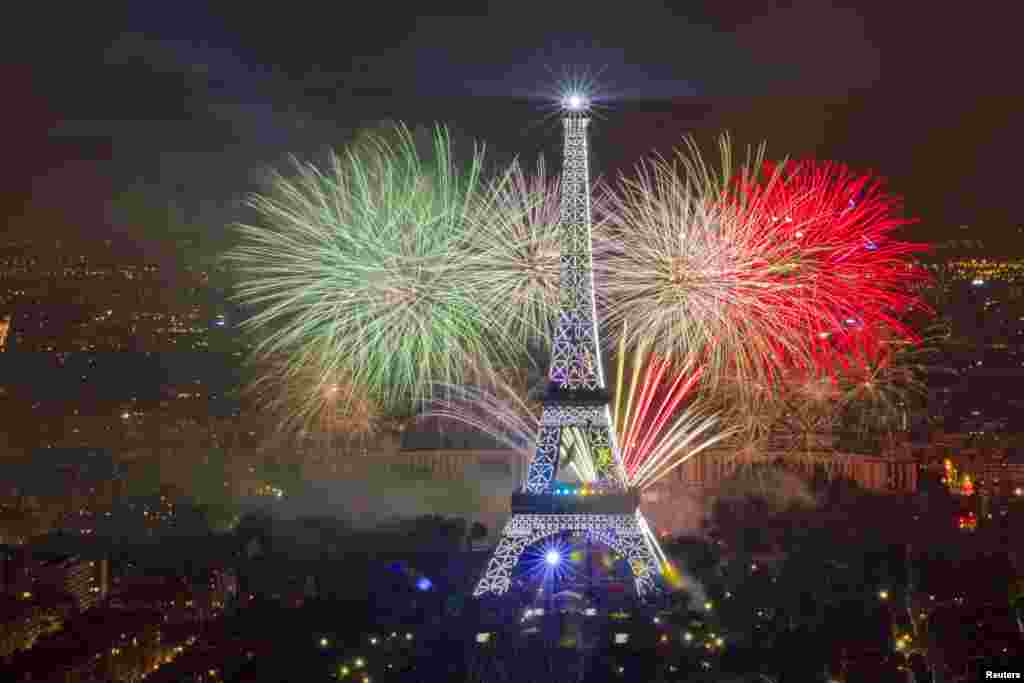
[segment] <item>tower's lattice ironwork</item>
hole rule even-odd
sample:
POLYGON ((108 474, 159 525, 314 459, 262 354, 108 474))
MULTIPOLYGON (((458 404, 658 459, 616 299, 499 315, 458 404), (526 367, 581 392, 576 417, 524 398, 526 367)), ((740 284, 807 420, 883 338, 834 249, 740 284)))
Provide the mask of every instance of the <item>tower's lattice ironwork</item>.
POLYGON ((512 497, 512 513, 496 549, 473 595, 501 595, 510 589, 513 572, 526 548, 548 537, 566 533, 600 542, 626 558, 632 569, 638 596, 645 597, 657 588, 655 578, 660 571, 650 540, 650 531, 638 509, 639 495, 628 490, 616 443, 601 359, 594 291, 587 126, 590 120, 585 110, 569 110, 563 115, 564 149, 561 207, 560 310, 554 333, 550 371, 535 454, 530 463, 523 489, 512 497), (601 463, 593 491, 597 494, 574 501, 555 495, 554 486, 560 462, 568 447, 579 448, 581 440, 593 461, 601 463))
POLYGON ((599 350, 593 283, 591 217, 587 133, 588 117, 578 114, 568 114, 564 120, 564 154, 561 203, 560 314, 554 335, 550 379, 559 390, 578 391, 596 391, 605 389, 599 350))

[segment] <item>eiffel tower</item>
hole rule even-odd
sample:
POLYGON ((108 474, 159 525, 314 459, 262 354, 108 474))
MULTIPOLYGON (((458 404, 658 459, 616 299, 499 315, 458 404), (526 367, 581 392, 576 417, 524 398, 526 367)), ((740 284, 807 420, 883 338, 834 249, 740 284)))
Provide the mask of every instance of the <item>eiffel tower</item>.
POLYGON ((581 95, 571 95, 561 102, 564 134, 561 210, 560 309, 554 335, 552 357, 536 451, 529 465, 524 487, 512 495, 510 516, 495 551, 474 591, 474 597, 499 596, 510 590, 513 572, 526 549, 543 540, 564 535, 582 537, 606 546, 629 561, 638 599, 650 598, 657 590, 656 576, 661 572, 649 539, 651 534, 639 509, 639 492, 630 489, 618 453, 601 359, 594 294, 588 142, 589 102, 581 95), (584 457, 597 464, 595 479, 581 488, 555 481, 566 458, 584 457))

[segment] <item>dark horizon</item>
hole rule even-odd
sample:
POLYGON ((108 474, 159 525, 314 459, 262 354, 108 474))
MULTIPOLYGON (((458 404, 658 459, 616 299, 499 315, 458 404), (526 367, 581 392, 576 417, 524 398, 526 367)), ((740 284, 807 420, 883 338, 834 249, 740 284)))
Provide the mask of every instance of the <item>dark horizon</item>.
MULTIPOLYGON (((204 120, 138 120, 130 125, 110 120, 66 120, 47 133, 43 144, 54 164, 37 174, 27 191, 10 193, 9 238, 62 239, 73 244, 111 239, 145 248, 146 242, 163 243, 184 237, 202 241, 216 252, 228 237, 224 226, 245 216, 240 200, 259 188, 264 169, 284 167, 288 155, 316 159, 329 147, 343 145, 355 130, 386 119, 414 125, 444 124, 487 145, 492 159, 506 161, 517 156, 531 163, 540 154, 557 163, 559 139, 557 121, 538 99, 485 97, 419 97, 360 98, 339 120, 313 120, 276 141, 239 139, 232 131, 204 120)), ((766 142, 768 157, 832 159, 888 179, 889 190, 904 197, 907 215, 920 220, 905 232, 911 239, 933 243, 954 239, 980 239, 998 249, 1020 250, 1024 218, 1012 190, 1014 163, 1024 152, 1011 127, 1024 113, 1024 96, 989 96, 948 108, 941 97, 924 98, 873 91, 859 96, 698 97, 617 101, 598 111, 591 129, 596 172, 607 178, 628 172, 650 153, 670 154, 686 135, 694 135, 707 150, 716 135, 728 131, 739 156, 746 146, 766 142)))

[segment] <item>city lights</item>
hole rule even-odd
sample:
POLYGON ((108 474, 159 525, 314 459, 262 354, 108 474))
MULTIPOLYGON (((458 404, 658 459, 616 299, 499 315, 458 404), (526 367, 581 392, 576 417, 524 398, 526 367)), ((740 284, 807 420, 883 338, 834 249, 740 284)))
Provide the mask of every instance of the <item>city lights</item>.
POLYGON ((959 516, 957 520, 957 524, 959 529, 967 531, 974 531, 977 527, 977 516, 972 510, 966 514, 959 516))
POLYGON ((687 680, 757 668, 766 680, 804 667, 822 680, 857 677, 862 668, 870 681, 935 667, 936 652, 949 672, 976 649, 1009 646, 1024 597, 1016 556, 984 544, 1007 546, 1024 511, 1024 477, 1012 414, 1016 402, 1002 393, 960 396, 1024 360, 1024 262, 947 261, 933 269, 957 283, 940 298, 909 261, 914 246, 888 234, 907 222, 898 201, 873 180, 832 162, 735 160, 723 138, 723 167, 680 151, 617 180, 594 180, 630 160, 587 145, 594 126, 620 137, 663 141, 686 124, 660 112, 599 121, 608 97, 587 78, 562 82, 542 94, 549 125, 565 127, 559 174, 540 178, 484 166, 482 155, 451 163, 449 132, 401 127, 354 134, 351 154, 333 157, 334 172, 300 163, 249 204, 261 221, 240 230, 244 244, 227 259, 242 268, 234 280, 245 307, 191 303, 179 310, 132 309, 139 297, 118 280, 142 278, 159 300, 179 294, 148 266, 126 276, 113 267, 81 263, 58 270, 75 283, 27 282, 0 308, 0 352, 9 332, 14 352, 45 350, 47 368, 67 377, 59 409, 33 404, 39 373, 25 371, 26 398, 0 385, 10 424, 36 430, 8 441, 36 465, 71 470, 70 452, 89 450, 89 475, 29 491, 36 483, 19 473, 0 501, 0 543, 10 612, 0 654, 64 678, 86 668, 98 680, 167 678, 218 681, 291 669, 287 678, 331 678, 350 683, 393 678, 449 681, 466 653, 466 672, 533 681, 517 667, 540 667, 558 642, 560 660, 583 654, 603 675, 624 680, 687 680), (84 381, 91 395, 120 376, 104 353, 128 327, 141 359, 149 337, 188 349, 221 345, 243 331, 265 339, 241 346, 284 370, 264 381, 294 379, 277 404, 286 419, 193 367, 138 377, 149 385, 96 401, 69 394, 84 381), (64 291, 88 307, 72 343, 56 333, 48 301, 31 303, 35 291, 64 291), (985 325, 996 315, 1013 315, 983 346, 959 317, 985 310, 985 325), (883 349, 919 349, 942 358, 919 368, 883 349), (124 465, 108 487, 91 448, 124 465), (284 419, 303 423, 298 448, 277 439, 284 419), (86 290, 88 279, 112 280, 117 305, 86 290), (437 417, 456 419, 467 429, 432 438, 437 417), (215 626, 224 618, 255 625, 223 639, 215 626), (128 547, 139 537, 143 553, 159 546, 161 570, 128 547), (932 428, 933 420, 955 411, 964 425, 932 428), (924 326, 929 317, 949 322, 945 337, 924 326), (747 462, 774 479, 747 481, 747 462), (445 397, 447 413, 427 413, 424 406, 445 397), (997 611, 1001 622, 987 632, 980 621, 997 611), (206 531, 233 518, 230 536, 206 531), (459 418, 452 394, 471 407, 459 418), (757 484, 767 501, 739 487, 757 484), (921 300, 935 308, 909 316, 921 300), (932 374, 949 371, 936 392, 932 374), (203 518, 192 544, 192 516, 203 518))
POLYGON ((583 496, 595 495, 600 493, 600 491, 587 485, 576 487, 561 486, 554 490, 554 494, 568 496, 570 495, 583 496))

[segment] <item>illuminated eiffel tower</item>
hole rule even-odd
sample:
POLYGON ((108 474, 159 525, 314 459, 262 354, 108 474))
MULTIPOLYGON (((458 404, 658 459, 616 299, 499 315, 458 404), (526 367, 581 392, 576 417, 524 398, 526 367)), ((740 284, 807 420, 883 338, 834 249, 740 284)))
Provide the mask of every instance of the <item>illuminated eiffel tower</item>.
MULTIPOLYGON (((625 472, 619 457, 601 360, 594 294, 588 142, 589 102, 583 95, 572 95, 563 99, 564 159, 562 174, 560 281, 560 310, 554 335, 552 357, 536 452, 530 463, 524 487, 512 496, 510 516, 498 545, 474 591, 474 596, 501 595, 510 589, 513 573, 527 547, 562 535, 581 537, 608 547, 630 563, 638 598, 650 597, 657 589, 656 577, 660 572, 647 523, 639 511, 639 493, 627 487, 625 472), (594 466, 584 485, 570 485, 555 480, 568 458, 585 459, 594 466)), ((563 559, 549 551, 545 560, 555 565, 563 559)))

